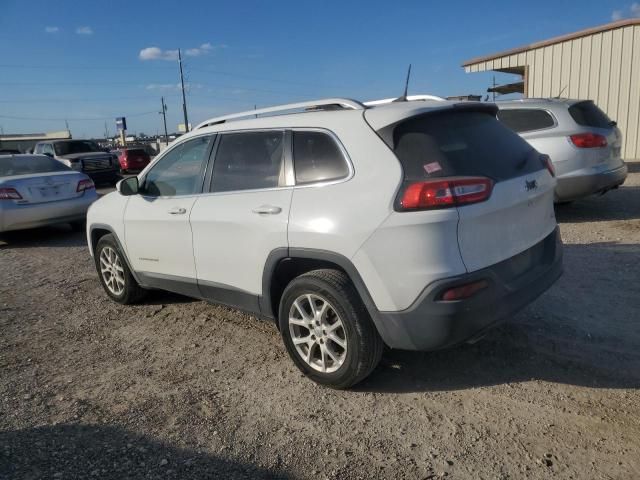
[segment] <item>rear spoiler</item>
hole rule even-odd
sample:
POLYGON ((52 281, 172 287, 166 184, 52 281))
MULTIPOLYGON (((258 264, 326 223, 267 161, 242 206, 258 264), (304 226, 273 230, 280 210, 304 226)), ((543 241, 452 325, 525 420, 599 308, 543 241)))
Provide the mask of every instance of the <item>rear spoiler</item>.
POLYGON ((448 105, 444 108, 431 109, 431 110, 412 116, 406 117, 396 122, 390 124, 375 132, 393 151, 394 147, 393 138, 393 133, 397 125, 411 119, 418 118, 425 116, 436 115, 445 112, 455 111, 464 112, 479 112, 486 113, 495 117, 499 109, 494 103, 474 102, 460 102, 452 105, 448 105))

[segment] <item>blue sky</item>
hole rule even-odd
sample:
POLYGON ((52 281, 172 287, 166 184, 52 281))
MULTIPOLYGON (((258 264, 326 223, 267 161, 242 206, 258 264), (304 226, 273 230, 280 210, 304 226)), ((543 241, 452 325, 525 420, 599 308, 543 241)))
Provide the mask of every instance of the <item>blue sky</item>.
MULTIPOLYGON (((602 0, 514 2, 445 1, 276 1, 132 1, 0 0, 0 126, 5 133, 62 130, 66 119, 75 138, 103 135, 106 126, 113 135, 116 116, 126 116, 130 132, 153 134, 162 130, 160 96, 166 96, 169 130, 175 130, 182 117, 174 49, 181 48, 185 54, 185 71, 189 88, 187 101, 192 125, 217 114, 294 101, 332 96, 343 96, 364 100, 400 95, 408 63, 413 63, 410 93, 430 93, 444 96, 485 92, 493 74, 466 74, 460 66, 463 60, 640 14, 640 4, 629 1, 602 0)), ((515 76, 498 75, 498 82, 511 82, 515 76)))

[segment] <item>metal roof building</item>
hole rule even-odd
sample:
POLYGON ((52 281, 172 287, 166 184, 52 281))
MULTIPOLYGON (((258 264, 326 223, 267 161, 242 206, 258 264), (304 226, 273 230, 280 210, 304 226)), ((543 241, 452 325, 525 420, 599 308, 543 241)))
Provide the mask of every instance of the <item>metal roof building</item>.
POLYGON ((593 100, 611 119, 616 120, 624 136, 622 154, 625 159, 640 158, 640 17, 615 22, 565 35, 518 48, 465 61, 462 65, 466 72, 496 71, 505 73, 521 75, 523 81, 496 88, 499 93, 521 92, 526 97, 558 97, 593 100))

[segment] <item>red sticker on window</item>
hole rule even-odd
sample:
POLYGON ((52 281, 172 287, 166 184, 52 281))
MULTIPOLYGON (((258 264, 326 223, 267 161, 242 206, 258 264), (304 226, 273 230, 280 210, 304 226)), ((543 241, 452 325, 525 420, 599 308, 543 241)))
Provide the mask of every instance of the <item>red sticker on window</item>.
POLYGON ((429 174, 442 170, 442 168, 439 162, 431 162, 433 163, 425 164, 424 167, 425 171, 429 174))

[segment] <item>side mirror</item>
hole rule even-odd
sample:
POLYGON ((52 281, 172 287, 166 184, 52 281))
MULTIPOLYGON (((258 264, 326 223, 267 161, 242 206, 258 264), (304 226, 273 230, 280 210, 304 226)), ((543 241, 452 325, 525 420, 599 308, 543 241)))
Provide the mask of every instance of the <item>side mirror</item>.
POLYGON ((139 193, 139 184, 137 176, 133 176, 119 181, 116 185, 116 189, 120 194, 124 196, 128 196, 135 195, 139 193))
POLYGON ((44 152, 43 154, 51 158, 53 158, 53 154, 49 152, 44 152))

